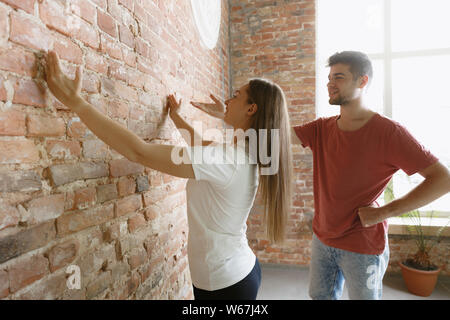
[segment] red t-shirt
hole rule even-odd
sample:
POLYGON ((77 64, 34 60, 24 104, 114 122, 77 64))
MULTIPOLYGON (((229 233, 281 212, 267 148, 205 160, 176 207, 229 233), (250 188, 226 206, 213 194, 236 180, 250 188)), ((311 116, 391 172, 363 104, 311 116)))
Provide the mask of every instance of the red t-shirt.
POLYGON ((363 127, 355 131, 343 131, 338 128, 337 122, 338 116, 326 118, 321 118, 301 126, 293 127, 304 147, 310 147, 313 153, 314 202, 315 208, 313 223, 313 230, 317 237, 326 245, 354 252, 365 254, 381 254, 385 246, 385 236, 388 226, 386 221, 370 227, 363 227, 357 213, 359 208, 371 205, 381 195, 394 173, 400 169, 411 175, 426 168, 439 160, 426 149, 400 124, 377 113, 363 127))

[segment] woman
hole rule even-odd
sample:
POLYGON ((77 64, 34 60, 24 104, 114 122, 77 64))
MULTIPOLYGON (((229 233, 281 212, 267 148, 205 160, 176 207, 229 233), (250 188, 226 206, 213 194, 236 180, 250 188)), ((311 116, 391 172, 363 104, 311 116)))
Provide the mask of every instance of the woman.
MULTIPOLYGON (((263 165, 258 153, 256 164, 252 164, 246 150, 232 139, 232 148, 209 141, 202 141, 202 145, 183 148, 183 152, 189 156, 189 160, 178 164, 174 162, 171 155, 176 147, 168 145, 148 144, 133 133, 102 114, 80 96, 82 72, 78 67, 74 81, 69 79, 61 70, 56 52, 49 52, 47 57, 46 72, 48 87, 56 98, 75 112, 88 128, 104 142, 131 161, 142 164, 152 169, 178 177, 189 179, 186 189, 189 231, 188 254, 191 275, 196 299, 256 299, 261 279, 261 272, 256 257, 248 245, 246 234, 246 221, 254 200, 259 183, 265 208, 265 216, 269 239, 275 242, 282 241, 286 217, 290 206, 291 192, 291 171, 290 130, 289 120, 283 92, 278 86, 263 80, 253 80, 238 90, 234 96, 225 102, 227 109, 225 114, 216 114, 236 130, 279 129, 280 142, 278 156, 279 169, 276 174, 261 176, 258 180, 258 171, 263 165), (197 163, 194 155, 199 152, 204 158, 212 154, 222 154, 227 161, 204 161, 197 163), (235 153, 245 155, 247 161, 243 164, 233 161, 235 153)), ((188 130, 193 140, 196 133, 178 114, 179 104, 172 95, 167 98, 171 117, 178 128, 188 130)), ((267 141, 268 150, 272 150, 271 141, 267 141)), ((221 107, 220 102, 216 100, 215 106, 221 107)), ((199 106, 206 106, 206 104, 193 104, 199 106)), ((186 139, 190 145, 192 139, 186 139)))

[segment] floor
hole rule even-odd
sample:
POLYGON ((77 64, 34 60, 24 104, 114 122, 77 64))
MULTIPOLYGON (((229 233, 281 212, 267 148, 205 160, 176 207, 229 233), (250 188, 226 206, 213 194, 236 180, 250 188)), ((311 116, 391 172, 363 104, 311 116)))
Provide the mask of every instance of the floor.
MULTIPOLYGON (((257 300, 310 300, 308 293, 308 276, 309 272, 308 268, 302 267, 271 265, 261 264, 262 274, 262 281, 257 300)), ((408 292, 400 274, 398 275, 386 275, 383 280, 383 300, 450 300, 450 278, 440 276, 436 287, 431 296, 427 297, 422 297, 414 295, 408 292)), ((347 289, 344 286, 344 292, 341 299, 348 299, 347 289)))

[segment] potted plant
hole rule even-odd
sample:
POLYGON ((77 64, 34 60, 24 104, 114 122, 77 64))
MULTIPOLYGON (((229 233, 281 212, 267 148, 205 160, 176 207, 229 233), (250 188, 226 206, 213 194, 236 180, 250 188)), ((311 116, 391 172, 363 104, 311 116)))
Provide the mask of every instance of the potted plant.
MULTIPOLYGON (((404 215, 403 216, 409 219, 414 223, 406 226, 409 233, 413 238, 415 242, 417 250, 415 253, 407 257, 405 261, 399 263, 402 271, 402 275, 409 292, 424 297, 431 295, 435 287, 439 273, 442 268, 431 262, 430 255, 431 249, 439 242, 442 231, 446 228, 448 224, 440 227, 437 231, 435 237, 425 236, 422 221, 421 222, 422 217, 418 210, 414 210, 404 215)), ((433 212, 429 218, 429 219, 433 219, 433 212)))
MULTIPOLYGON (((416 295, 426 297, 432 294, 435 287, 439 273, 441 268, 432 262, 430 258, 430 253, 432 249, 440 240, 440 236, 449 223, 440 227, 434 236, 430 236, 425 234, 423 222, 424 216, 418 210, 414 210, 400 216, 405 220, 406 229, 410 237, 414 240, 417 250, 412 254, 408 255, 404 261, 399 262, 403 278, 407 287, 408 291, 416 295)), ((385 200, 393 200, 394 198, 391 183, 385 192, 385 200)), ((425 219, 433 219, 434 211, 425 219)))

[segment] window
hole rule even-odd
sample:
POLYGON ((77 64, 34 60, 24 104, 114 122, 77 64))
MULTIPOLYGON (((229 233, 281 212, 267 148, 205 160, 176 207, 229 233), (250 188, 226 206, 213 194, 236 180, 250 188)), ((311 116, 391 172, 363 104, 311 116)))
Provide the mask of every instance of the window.
POLYGON ((191 4, 193 12, 195 23, 201 39, 201 43, 208 49, 213 49, 216 45, 218 38, 220 29, 221 17, 221 0, 191 0, 191 4))
MULTIPOLYGON (((450 68, 450 20, 448 16, 450 9, 450 0, 366 0, 317 0, 317 54, 316 65, 317 75, 316 98, 316 112, 318 117, 339 114, 339 106, 329 106, 326 86, 329 68, 326 68, 327 58, 336 52, 346 50, 356 50, 366 52, 374 63, 374 77, 367 99, 371 109, 400 122, 424 145, 446 165, 450 168, 450 101, 448 97, 450 68)), ((393 177, 393 188, 395 197, 401 197, 424 179, 418 174, 409 177, 400 169, 393 177)), ((433 211, 436 216, 450 217, 450 195, 447 195, 419 209, 423 213, 433 211)), ((383 196, 379 201, 383 203, 383 196)))

